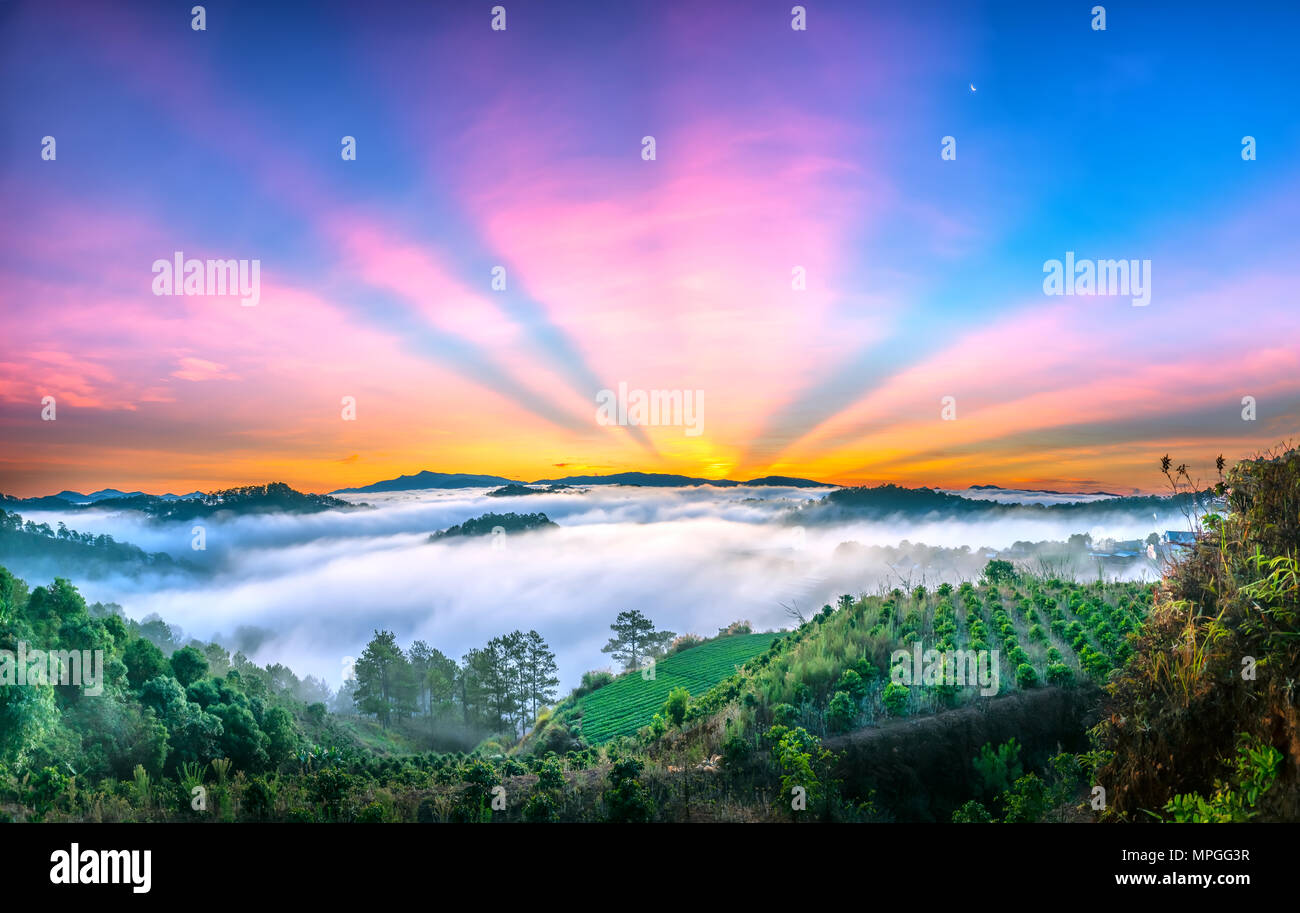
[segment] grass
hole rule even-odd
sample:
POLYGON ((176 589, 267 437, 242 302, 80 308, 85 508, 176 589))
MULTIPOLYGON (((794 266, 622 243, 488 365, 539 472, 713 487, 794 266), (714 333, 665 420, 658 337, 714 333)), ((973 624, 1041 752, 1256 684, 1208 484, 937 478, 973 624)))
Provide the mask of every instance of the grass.
POLYGON ((694 696, 698 696, 735 672, 738 665, 766 651, 779 633, 724 636, 657 661, 654 680, 646 680, 639 671, 622 675, 608 685, 579 699, 574 707, 581 713, 581 734, 590 744, 602 744, 618 736, 633 735, 642 727, 650 724, 654 715, 661 709, 671 690, 683 686, 694 696))
POLYGON ((393 725, 385 730, 377 720, 353 716, 336 715, 331 718, 335 731, 343 739, 333 738, 325 733, 320 740, 328 746, 332 742, 348 740, 379 757, 400 757, 417 753, 422 749, 416 741, 393 725))

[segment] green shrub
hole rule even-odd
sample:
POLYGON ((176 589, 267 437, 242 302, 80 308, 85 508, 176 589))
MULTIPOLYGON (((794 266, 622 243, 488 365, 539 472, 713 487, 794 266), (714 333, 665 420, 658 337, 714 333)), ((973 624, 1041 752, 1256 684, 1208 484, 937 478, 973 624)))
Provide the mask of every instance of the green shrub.
POLYGON ((975 800, 970 800, 953 812, 952 823, 989 823, 993 821, 992 816, 982 803, 975 800))
POLYGON ((1038 682, 1038 676, 1033 666, 1027 663, 1022 663, 1017 667, 1015 675, 1017 684, 1020 688, 1026 689, 1034 687, 1038 682))
POLYGON ((670 692, 663 706, 662 715, 665 721, 672 726, 680 726, 686 716, 691 696, 685 687, 676 687, 670 692))
POLYGON ((858 703, 847 691, 837 691, 831 699, 827 713, 827 725, 832 732, 839 733, 845 732, 852 728, 858 714, 858 703))
POLYGON ((642 767, 640 762, 634 758, 628 757, 619 759, 611 767, 609 773, 609 786, 604 795, 606 810, 606 820, 612 823, 642 823, 650 820, 654 812, 654 804, 645 788, 638 780, 642 767))
POLYGON ((1074 680, 1074 674, 1072 669, 1068 666, 1062 663, 1057 662, 1048 665, 1046 671, 1046 679, 1050 684, 1063 686, 1067 686, 1072 684, 1074 680))
POLYGON ((907 686, 894 682, 889 682, 882 693, 882 700, 887 712, 894 716, 900 716, 906 713, 910 698, 910 690, 907 686))
POLYGON ((523 808, 523 820, 528 823, 547 823, 559 821, 559 805, 554 795, 549 792, 539 791, 530 795, 523 808))
POLYGON ((377 802, 371 802, 362 809, 357 815, 356 820, 359 823, 381 823, 385 821, 385 810, 381 804, 377 802))

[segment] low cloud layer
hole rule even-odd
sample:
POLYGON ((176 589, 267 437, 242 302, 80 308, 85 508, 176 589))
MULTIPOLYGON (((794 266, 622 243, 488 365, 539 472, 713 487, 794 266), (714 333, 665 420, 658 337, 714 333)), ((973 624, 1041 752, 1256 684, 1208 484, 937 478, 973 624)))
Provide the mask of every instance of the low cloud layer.
MULTIPOLYGON (((870 593, 901 584, 961 579, 982 560, 972 554, 961 570, 886 562, 875 552, 841 545, 896 546, 903 541, 955 549, 1005 548, 1018 541, 1064 540, 1071 534, 1089 532, 1095 538, 1142 538, 1155 529, 1181 528, 1172 517, 1128 516, 922 521, 906 518, 803 529, 780 521, 789 508, 826 492, 791 488, 608 488, 513 498, 490 498, 483 489, 349 496, 373 509, 302 515, 254 515, 205 521, 207 551, 191 551, 191 523, 156 524, 134 513, 31 511, 26 517, 127 540, 147 549, 209 564, 211 574, 191 578, 115 577, 77 582, 89 600, 118 601, 132 618, 156 613, 198 638, 220 636, 229 644, 241 627, 265 632, 250 656, 260 663, 279 662, 338 686, 347 658, 357 656, 375 629, 393 629, 402 645, 421 638, 454 658, 513 628, 538 630, 556 651, 563 688, 574 686, 584 671, 609 665, 601 650, 617 612, 638 608, 662 627, 706 636, 740 618, 763 630, 790 625, 787 605, 809 614, 842 593, 870 593), (497 548, 489 537, 428 543, 428 534, 486 513, 545 512, 561 528, 508 536, 497 548)), ((1126 572, 1155 574, 1151 566, 1138 566, 1126 572)))

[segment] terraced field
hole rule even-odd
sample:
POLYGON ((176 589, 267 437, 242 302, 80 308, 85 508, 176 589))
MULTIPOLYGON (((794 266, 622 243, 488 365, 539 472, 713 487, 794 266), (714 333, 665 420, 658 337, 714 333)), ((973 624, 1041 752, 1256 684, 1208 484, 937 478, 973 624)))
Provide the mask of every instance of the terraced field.
POLYGON ((602 744, 618 736, 635 734, 640 727, 650 724, 655 713, 661 709, 671 690, 683 686, 694 696, 698 696, 736 671, 737 666, 766 651, 778 633, 725 636, 658 661, 654 680, 645 680, 639 672, 625 674, 603 688, 579 699, 576 704, 582 714, 581 733, 590 744, 602 744))

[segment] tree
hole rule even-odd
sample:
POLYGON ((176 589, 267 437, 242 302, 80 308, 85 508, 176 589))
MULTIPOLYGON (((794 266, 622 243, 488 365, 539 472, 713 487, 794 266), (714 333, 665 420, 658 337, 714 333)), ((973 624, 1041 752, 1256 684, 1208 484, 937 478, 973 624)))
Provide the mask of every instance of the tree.
POLYGON ((386 631, 375 631, 375 635, 354 666, 357 684, 353 699, 359 711, 376 715, 385 729, 394 715, 400 715, 405 707, 401 692, 409 680, 409 665, 392 632, 386 631))
POLYGON ((645 657, 659 656, 676 635, 669 631, 656 631, 653 622, 637 610, 619 612, 611 629, 615 634, 601 651, 611 654, 629 670, 637 668, 645 657))
POLYGON ((531 719, 536 720, 541 707, 552 703, 556 697, 559 680, 557 676, 558 668, 554 654, 537 631, 531 630, 525 635, 527 683, 531 719))
POLYGON ((151 642, 143 638, 136 638, 129 643, 123 653, 123 661, 126 665, 128 682, 132 688, 139 689, 146 682, 160 675, 170 675, 171 671, 170 664, 160 649, 151 642))
POLYGON ((464 658, 460 688, 466 726, 479 725, 496 734, 513 727, 513 715, 517 709, 515 698, 518 684, 513 681, 510 667, 508 645, 502 636, 491 640, 484 648, 471 650, 464 658))
POLYGON ((428 712, 431 717, 439 717, 450 710, 459 671, 454 661, 436 649, 431 648, 425 663, 424 679, 423 683, 428 702, 428 712))
POLYGON ((1008 561, 995 559, 989 561, 986 565, 983 572, 983 580, 989 584, 995 585, 1002 582, 1015 582, 1017 575, 1014 565, 1008 561))
POLYGON ((413 676, 416 682, 417 708, 427 714, 431 714, 431 705, 427 698, 428 692, 428 673, 433 650, 425 641, 414 641, 407 653, 413 676))
POLYGON ((209 667, 208 659, 196 647, 188 646, 174 652, 170 660, 172 674, 181 685, 187 687, 191 684, 201 679, 207 674, 209 667))
POLYGON ((525 730, 531 694, 528 683, 526 636, 520 631, 516 630, 497 639, 499 644, 501 668, 500 672, 506 684, 507 700, 508 709, 503 714, 508 720, 512 732, 519 736, 525 730))

